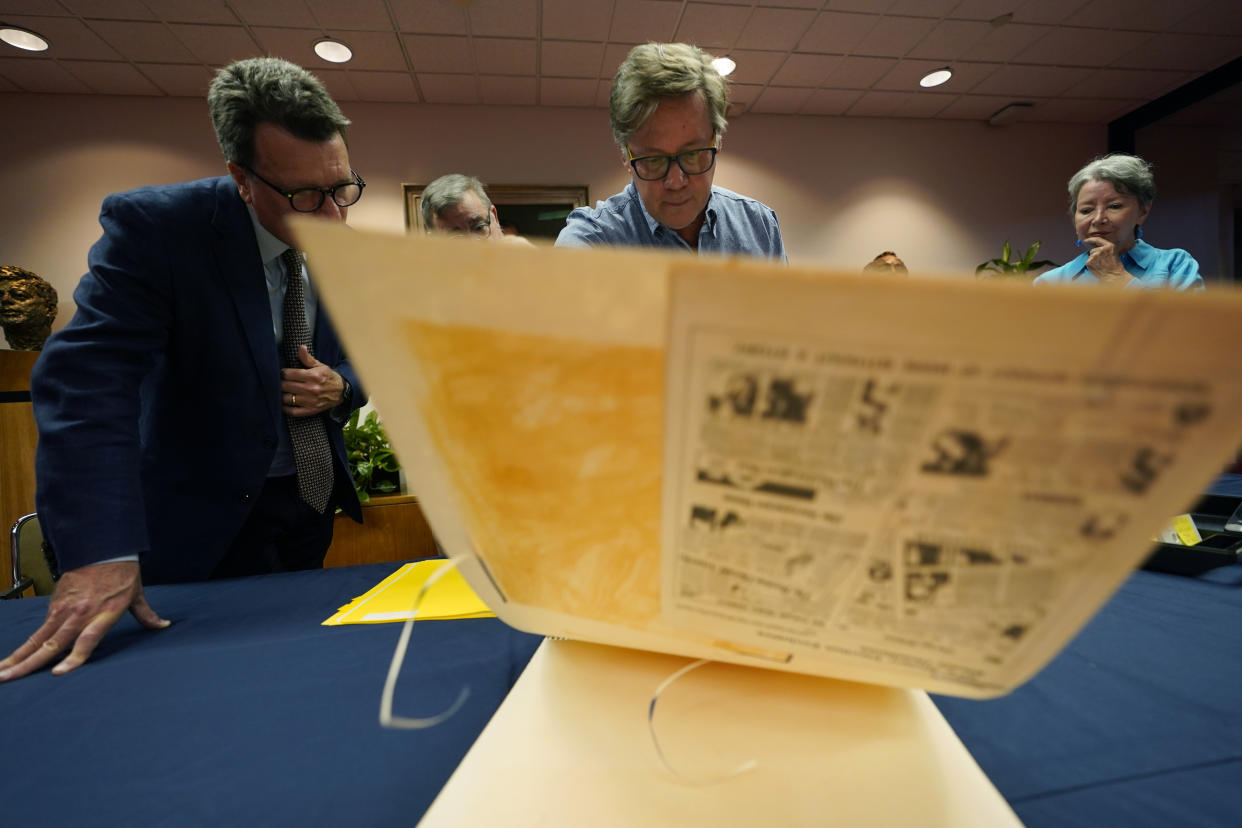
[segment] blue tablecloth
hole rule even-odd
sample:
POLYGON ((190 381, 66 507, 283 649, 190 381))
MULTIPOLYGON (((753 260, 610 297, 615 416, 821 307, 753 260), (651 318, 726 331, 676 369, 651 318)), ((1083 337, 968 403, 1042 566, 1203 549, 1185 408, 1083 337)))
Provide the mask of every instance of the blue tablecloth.
MULTIPOLYGON (((168 630, 148 633, 127 616, 103 641, 94 660, 62 677, 43 672, 0 687, 4 740, 0 770, 0 826, 414 826, 512 686, 541 639, 514 631, 494 619, 417 622, 395 698, 394 714, 430 716, 450 706, 464 681, 473 691, 467 703, 448 723, 423 731, 385 730, 377 722, 380 692, 401 624, 322 627, 320 623, 397 568, 393 563, 147 589, 149 602, 174 623, 168 630)), ((0 602, 0 650, 7 654, 39 626, 46 609, 46 598, 0 602)))
MULTIPOLYGON (((150 601, 174 626, 148 633, 127 617, 103 642, 96 658, 74 673, 58 678, 46 672, 0 687, 6 740, 0 775, 0 826, 112 826, 285 825, 411 826, 417 822, 515 681, 540 639, 511 630, 493 619, 415 624, 413 646, 396 693, 396 714, 430 716, 451 704, 463 682, 473 689, 469 702, 449 723, 424 731, 386 731, 376 722, 380 690, 401 625, 322 627, 319 622, 390 573, 396 565, 374 565, 149 589, 150 601)), ((1232 567, 1199 579, 1138 571, 1061 655, 1030 682, 1003 699, 981 702, 939 697, 935 700, 977 761, 1028 826, 1234 826, 1242 823, 1242 567, 1232 567)), ((38 625, 46 608, 46 599, 0 602, 0 649, 7 654, 38 625)))
POLYGON ((985 772, 1028 826, 1115 826, 1164 828, 1168 826, 1242 826, 1242 567, 1234 566, 1197 579, 1143 571, 1136 572, 1064 651, 1029 682, 1003 698, 981 702, 935 696, 935 702, 985 772))

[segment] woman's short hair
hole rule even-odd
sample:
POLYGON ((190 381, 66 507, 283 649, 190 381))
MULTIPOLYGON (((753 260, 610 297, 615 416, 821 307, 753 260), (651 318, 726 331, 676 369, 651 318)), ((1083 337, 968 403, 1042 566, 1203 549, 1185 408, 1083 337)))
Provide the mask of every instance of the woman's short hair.
POLYGON ((299 66, 279 58, 261 57, 238 61, 222 68, 211 82, 207 98, 209 109, 219 144, 226 159, 245 168, 254 164, 254 131, 259 122, 271 122, 287 130, 299 139, 318 142, 327 141, 339 133, 345 141, 345 131, 350 122, 343 114, 323 85, 314 75, 299 66))
POLYGON ((490 209, 492 204, 481 181, 477 178, 461 174, 447 174, 431 182, 422 192, 420 198, 420 208, 424 229, 431 231, 435 225, 435 218, 445 209, 457 205, 467 191, 474 192, 486 209, 490 209))
POLYGON ((1070 215, 1075 214, 1079 191, 1089 181, 1097 180, 1111 183, 1120 193, 1132 195, 1138 199, 1140 208, 1148 208, 1154 200, 1156 191, 1151 165, 1139 156, 1122 153, 1112 153, 1092 160, 1070 178, 1068 184, 1070 215))
POLYGON ((711 64, 714 57, 695 46, 681 43, 652 43, 634 46, 615 74, 610 93, 610 113, 612 130, 618 145, 624 147, 630 136, 644 124, 662 100, 696 92, 702 95, 707 106, 715 135, 723 135, 727 129, 728 83, 711 64))

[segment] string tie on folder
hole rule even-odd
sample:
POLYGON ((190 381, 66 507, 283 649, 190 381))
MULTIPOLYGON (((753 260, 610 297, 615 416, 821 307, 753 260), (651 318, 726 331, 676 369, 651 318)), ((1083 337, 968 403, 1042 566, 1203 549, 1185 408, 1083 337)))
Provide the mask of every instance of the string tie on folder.
POLYGON ((677 779, 686 784, 704 786, 717 784, 752 770, 759 765, 756 759, 750 759, 725 772, 717 774, 699 775, 688 774, 679 770, 670 763, 662 748, 656 731, 655 714, 657 703, 666 689, 679 679, 695 669, 711 662, 707 659, 699 659, 682 667, 663 680, 656 688, 649 703, 647 718, 649 731, 655 751, 662 765, 677 779))
POLYGON ((447 560, 424 582, 415 599, 411 616, 404 623, 398 643, 394 651, 382 692, 379 713, 380 725, 387 728, 415 730, 431 728, 447 720, 457 713, 470 696, 469 686, 463 685, 456 700, 450 707, 438 714, 428 717, 413 717, 397 716, 392 713, 393 698, 396 684, 405 656, 414 623, 427 592, 439 579, 454 569, 463 558, 453 558, 447 560))

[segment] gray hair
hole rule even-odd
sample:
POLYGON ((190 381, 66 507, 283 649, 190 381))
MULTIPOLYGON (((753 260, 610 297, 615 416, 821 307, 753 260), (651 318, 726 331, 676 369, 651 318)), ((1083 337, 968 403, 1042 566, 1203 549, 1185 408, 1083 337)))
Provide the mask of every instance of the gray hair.
POLYGON ((1138 156, 1121 153, 1114 153, 1095 158, 1072 176, 1068 181, 1069 213, 1075 215, 1079 191, 1089 181, 1104 181, 1112 184, 1118 192, 1136 197, 1141 208, 1146 209, 1154 201, 1156 190, 1151 164, 1138 156))
POLYGON ((279 58, 261 57, 237 61, 221 69, 211 83, 207 98, 210 113, 218 141, 226 159, 243 167, 250 167, 254 162, 254 134, 257 123, 271 122, 287 130, 299 139, 320 142, 329 140, 339 133, 344 141, 349 121, 317 78, 303 68, 279 58))
POLYGON ((477 178, 460 174, 447 174, 436 179, 426 186, 421 195, 420 208, 424 229, 431 230, 434 226, 434 219, 444 210, 458 204, 467 191, 475 192, 486 209, 491 209, 492 203, 486 193, 483 183, 477 178))
POLYGON ((727 130, 728 83, 711 64, 714 57, 695 46, 681 43, 652 43, 635 46, 619 67, 613 79, 610 96, 610 116, 614 139, 623 148, 631 135, 643 125, 655 110, 661 100, 698 92, 707 104, 714 133, 719 137, 727 130))

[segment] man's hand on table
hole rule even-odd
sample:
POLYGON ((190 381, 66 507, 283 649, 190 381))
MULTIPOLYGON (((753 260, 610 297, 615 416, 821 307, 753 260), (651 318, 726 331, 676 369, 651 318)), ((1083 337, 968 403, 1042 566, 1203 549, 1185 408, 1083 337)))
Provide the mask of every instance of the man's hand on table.
POLYGON ((45 622, 28 640, 0 663, 0 682, 22 677, 42 668, 72 648, 68 655, 53 668, 53 674, 59 675, 73 670, 86 661, 107 631, 129 610, 140 624, 149 629, 163 629, 172 623, 161 618, 147 603, 143 593, 139 563, 135 561, 120 561, 92 565, 68 571, 62 575, 49 604, 45 622))

